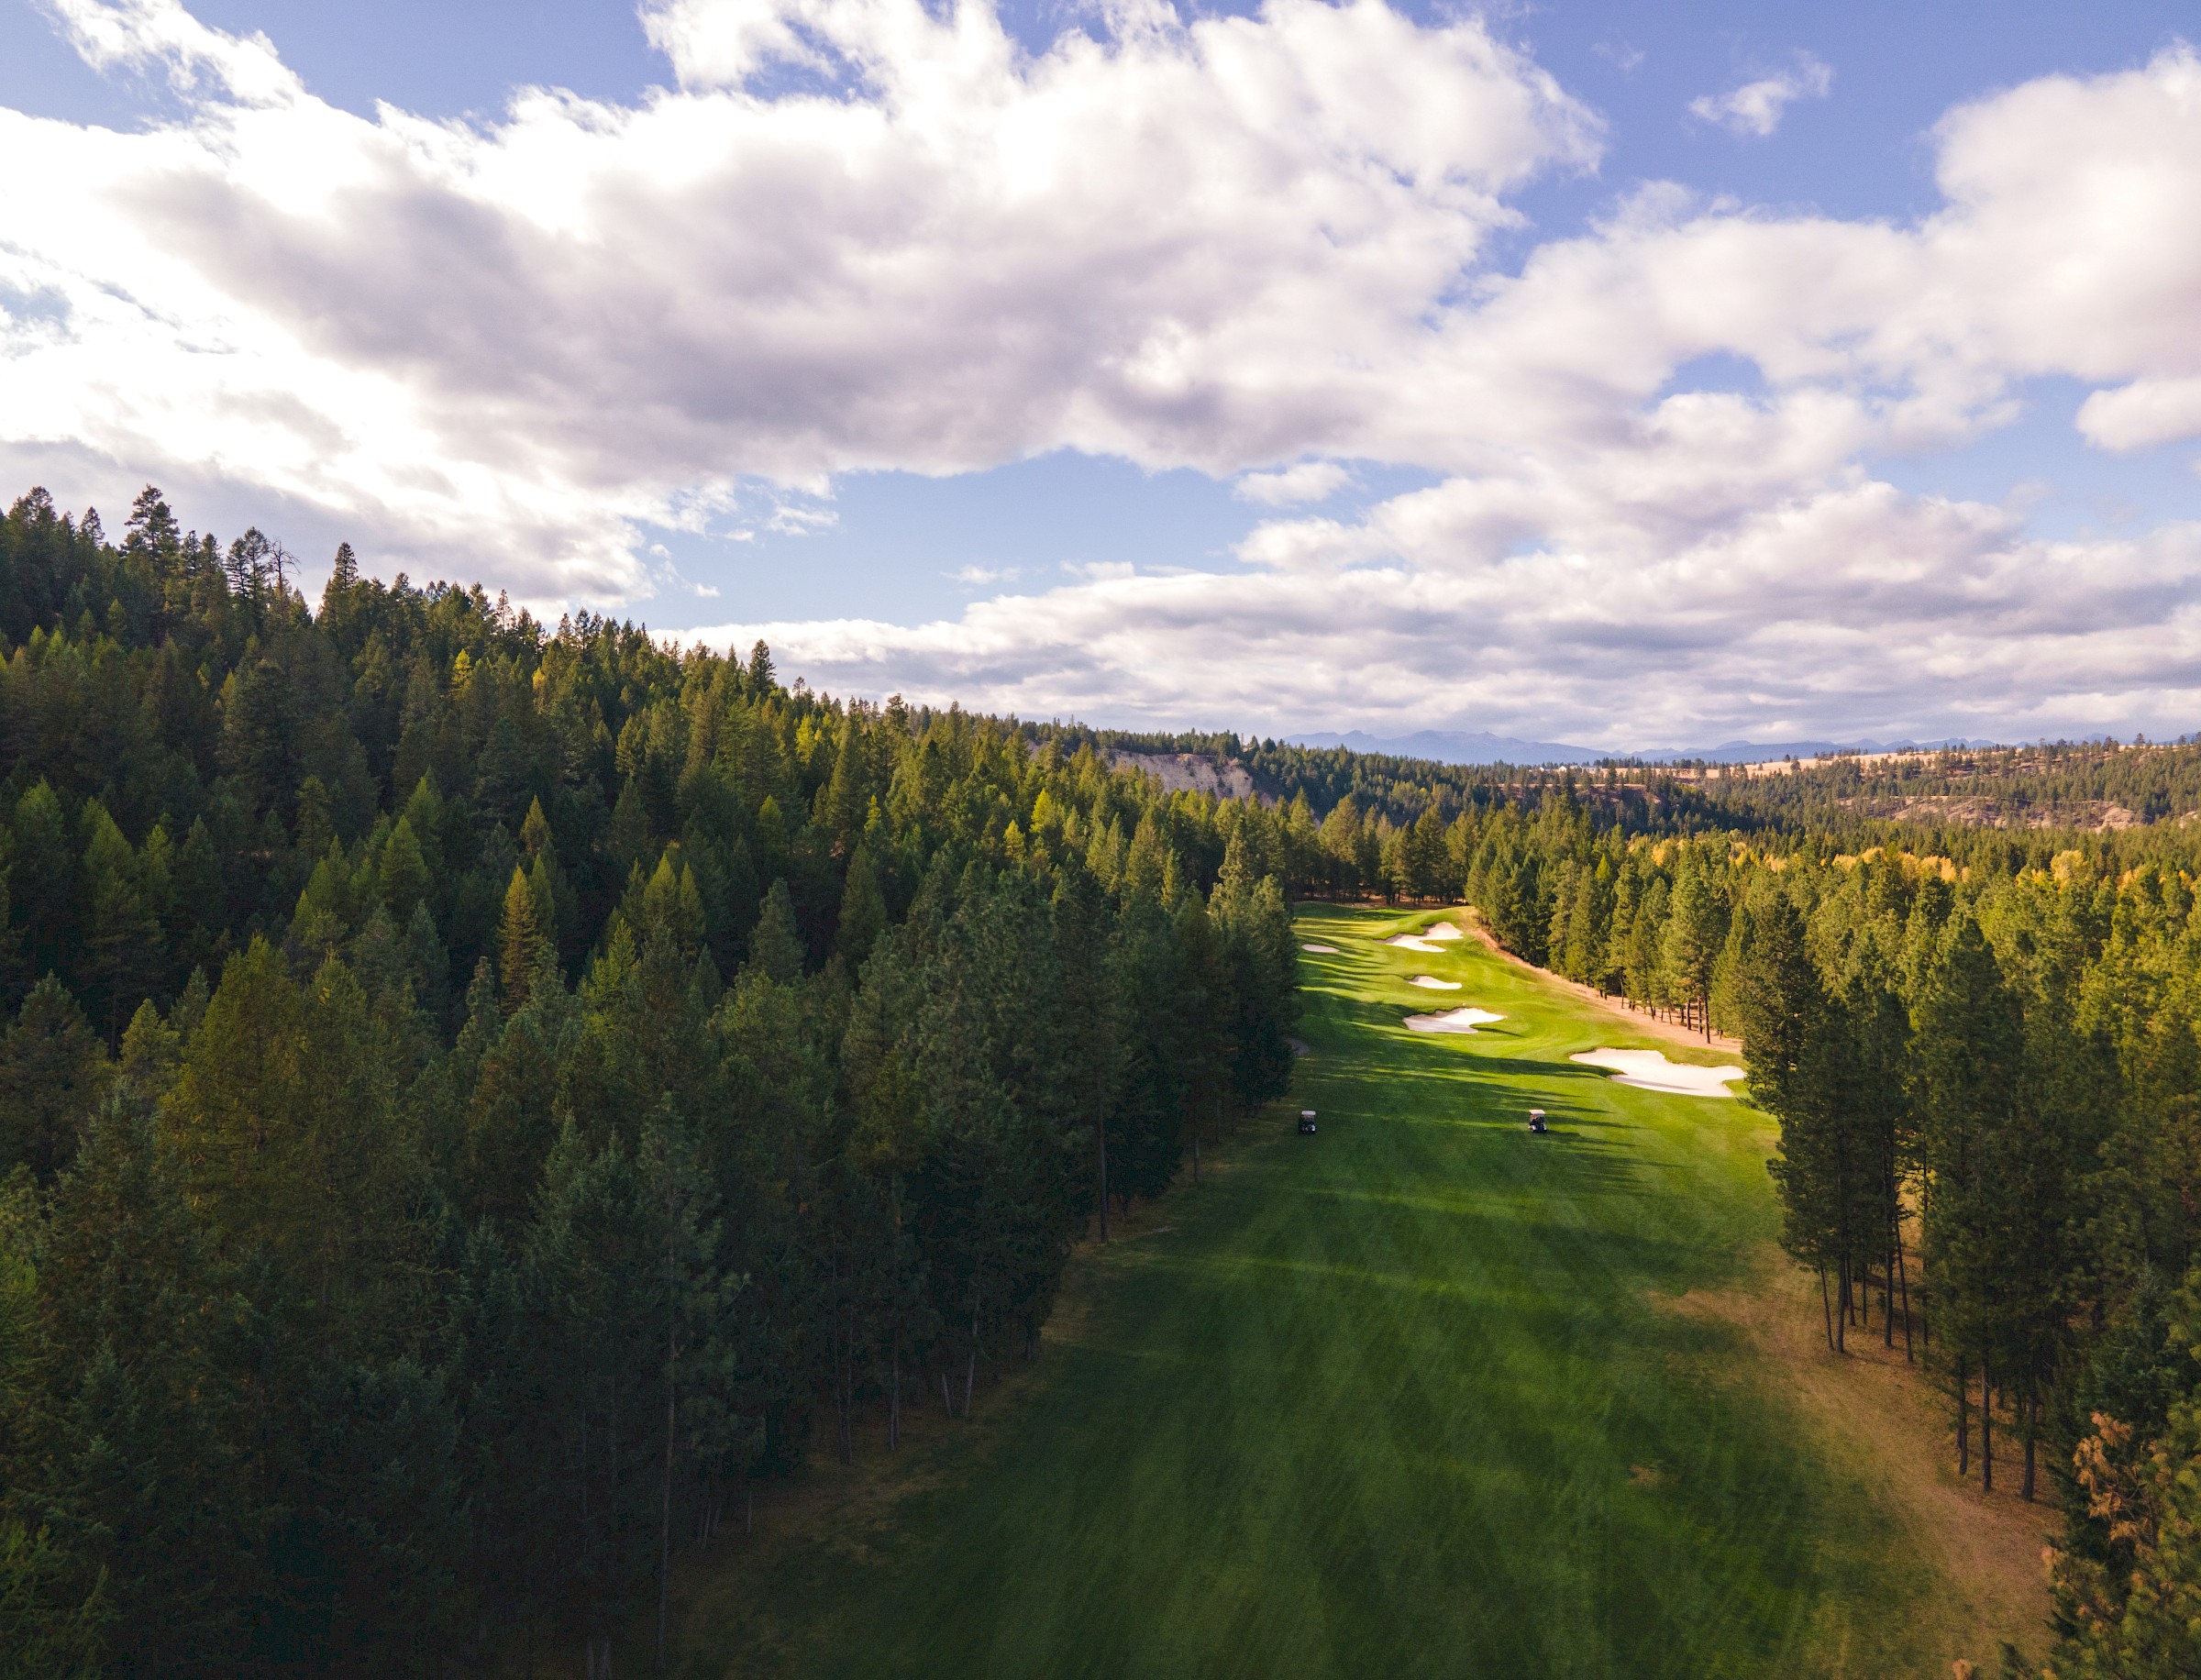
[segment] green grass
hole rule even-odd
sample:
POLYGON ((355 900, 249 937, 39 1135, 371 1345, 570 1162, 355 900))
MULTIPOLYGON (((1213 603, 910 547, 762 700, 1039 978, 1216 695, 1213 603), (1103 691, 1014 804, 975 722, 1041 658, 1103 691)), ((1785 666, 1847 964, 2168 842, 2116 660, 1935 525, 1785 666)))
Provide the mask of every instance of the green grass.
POLYGON ((1877 1675, 1928 1671, 1915 1632, 1933 1594, 1860 1485, 1752 1379, 1737 1332, 1667 1304, 1686 1291, 1735 1287, 1773 1228, 1763 1119, 1736 1103, 1634 1091, 1566 1060, 1579 1048, 1655 1044, 1464 940, 1438 956, 1384 948, 1376 938, 1432 918, 1309 907, 1299 926, 1342 955, 1306 957, 1308 1045, 1294 1104, 1320 1111, 1320 1134, 1300 1138, 1284 1113, 1264 1119, 1222 1172, 1171 1199, 1154 1230, 1082 1261, 1072 1310, 1047 1333, 1039 1373, 976 1425, 941 1423, 904 1458, 914 1473, 772 1542, 723 1550, 685 1585, 681 1673, 1010 1675, 1877 1675), (1408 1033, 1403 1015, 1470 1002, 1506 1015, 1471 1038, 1408 1033), (1465 981, 1453 994, 1408 988, 1417 971, 1465 981), (1550 1111, 1551 1135, 1525 1132, 1528 1107, 1550 1111))

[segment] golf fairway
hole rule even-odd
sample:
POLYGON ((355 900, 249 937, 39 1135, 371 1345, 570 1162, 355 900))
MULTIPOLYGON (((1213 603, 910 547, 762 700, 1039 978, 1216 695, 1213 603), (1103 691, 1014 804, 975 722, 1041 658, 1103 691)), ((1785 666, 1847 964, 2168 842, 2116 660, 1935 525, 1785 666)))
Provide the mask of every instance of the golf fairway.
POLYGON ((1601 1045, 1650 1047, 1629 1025, 1463 939, 1432 955, 1378 943, 1435 918, 1308 905, 1300 935, 1338 954, 1302 956, 1307 1045, 1291 1109, 1317 1109, 1320 1133, 1301 1137, 1282 1111, 1257 1120, 1203 1185, 1178 1191, 1143 1232, 1081 1260, 1035 1371, 974 1425, 935 1418, 890 1481, 778 1542, 718 1550, 682 1582, 676 1672, 701 1674, 1725 1676, 1948 1673, 1932 1628, 1940 1586, 1861 1477, 1759 1381, 1745 1337, 1713 1316, 1676 1309, 1686 1292, 1737 1288, 1775 1230, 1765 1117, 1736 1101, 1631 1089, 1567 1057, 1601 1045), (1400 1022, 1429 1004, 1413 974, 1460 981, 1448 999, 1502 1015, 1470 1034, 1412 1033, 1400 1022), (1549 1135, 1527 1133, 1530 1107, 1549 1111, 1549 1135))

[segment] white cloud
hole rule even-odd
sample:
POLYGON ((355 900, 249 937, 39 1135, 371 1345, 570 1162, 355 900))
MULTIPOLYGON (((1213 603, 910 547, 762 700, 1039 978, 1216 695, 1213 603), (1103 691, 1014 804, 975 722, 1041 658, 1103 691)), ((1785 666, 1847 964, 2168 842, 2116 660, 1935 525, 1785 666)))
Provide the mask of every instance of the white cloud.
POLYGON ((815 508, 783 503, 776 506, 765 522, 764 528, 776 534, 791 536, 806 536, 832 528, 838 524, 838 513, 829 508, 815 508))
POLYGON ((2129 451, 2201 433, 2201 378, 2140 378, 2117 389, 2094 392, 2082 404, 2076 419, 2081 432, 2094 444, 2111 450, 2129 451))
MULTIPOLYGON (((482 127, 342 114, 306 94, 267 44, 205 30, 170 0, 55 0, 91 60, 167 73, 183 103, 179 120, 131 135, 0 113, 0 471, 191 490, 337 524, 393 567, 479 566, 522 595, 612 602, 646 587, 645 523, 739 538, 830 523, 834 475, 870 468, 957 473, 1067 448, 1216 474, 1267 505, 1304 507, 1344 485, 1342 459, 1418 467, 1443 481, 1350 520, 1281 516, 1257 528, 1226 574, 1067 567, 1064 588, 974 603, 960 620, 909 628, 850 621, 762 627, 818 680, 1052 712, 1515 724, 1613 738, 1610 718, 1639 715, 1648 735, 1801 727, 1983 733, 2195 709, 2193 530, 2080 547, 2031 540, 2019 511, 1904 497, 1858 463, 1963 442, 2010 418, 2028 378, 2084 381, 2083 438, 2136 448, 2201 433, 2201 61, 2184 47, 2113 76, 2043 78, 1952 110, 1934 132, 1942 208, 1910 224, 1772 214, 1645 185, 1586 233, 1537 245, 1511 275, 1482 266, 1524 182, 1597 162, 1598 119, 1473 19, 1424 28, 1373 1, 1273 0, 1255 17, 1183 19, 1156 0, 1126 0, 1041 55, 1019 49, 980 0, 666 0, 646 15, 680 83, 629 108, 536 90, 482 127), (1705 358, 1751 364, 1749 390, 1682 390, 1705 358)), ((1823 88, 1824 68, 1800 61, 1779 101, 1719 106, 1736 121, 1823 88)))
POLYGON ((1255 715, 1264 729, 1441 724, 1492 728, 1623 748, 1842 731, 2029 735, 2190 719, 2201 699, 2201 526, 2176 526, 2131 544, 2052 545, 2026 540, 2001 510, 1906 497, 1885 484, 1864 482, 1752 514, 1728 532, 1652 558, 1620 559, 1549 547, 1487 566, 1458 563, 1475 541, 1476 510, 1455 504, 1453 486, 1382 512, 1376 559, 1345 531, 1335 566, 1115 578, 974 603, 960 618, 909 627, 859 619, 725 625, 687 634, 738 647, 762 635, 782 664, 836 691, 889 692, 1044 715, 1175 724, 1255 715))
POLYGON ((1233 493, 1242 500, 1277 506, 1322 502, 1356 481, 1349 470, 1335 462, 1319 460, 1300 463, 1278 470, 1244 474, 1233 485, 1233 493))
POLYGON ((610 597, 636 586, 633 524, 744 477, 786 482, 872 466, 954 473, 1066 447, 1224 472, 1300 453, 1304 434, 1349 424, 1371 392, 1338 385, 1333 359, 1389 367, 1493 229, 1515 223, 1503 194, 1540 171, 1591 163, 1598 125, 1546 75, 1470 20, 1424 28, 1376 1, 1272 0, 1258 17, 1183 21, 1162 5, 1116 8, 1105 37, 1069 31, 1045 55, 1024 54, 979 0, 936 13, 916 0, 673 0, 647 15, 683 85, 629 109, 529 90, 492 127, 430 123, 387 107, 367 122, 315 101, 265 46, 205 28, 170 0, 52 0, 94 62, 167 68, 186 101, 183 121, 129 136, 0 112, 0 209, 17 241, 0 253, 0 289, 47 302, 0 322, 0 445, 65 442, 148 473, 236 479, 348 515, 403 551, 498 545, 520 585, 610 597), (822 91, 761 92, 747 78, 786 61, 825 76, 822 91))
POLYGON ((1700 120, 1742 137, 1767 138, 1775 132, 1788 106, 1801 98, 1824 98, 1831 88, 1833 70, 1808 52, 1797 52, 1791 69, 1742 84, 1722 94, 1699 96, 1689 103, 1689 112, 1700 120))
POLYGON ((1645 57, 1643 50, 1622 39, 1613 38, 1595 43, 1592 51, 1610 63, 1624 76, 1631 75, 1644 62, 1645 57))
POLYGON ((1015 567, 990 568, 970 564, 958 569, 948 575, 952 580, 970 586, 979 586, 1015 580, 1021 574, 1021 569, 1015 567))

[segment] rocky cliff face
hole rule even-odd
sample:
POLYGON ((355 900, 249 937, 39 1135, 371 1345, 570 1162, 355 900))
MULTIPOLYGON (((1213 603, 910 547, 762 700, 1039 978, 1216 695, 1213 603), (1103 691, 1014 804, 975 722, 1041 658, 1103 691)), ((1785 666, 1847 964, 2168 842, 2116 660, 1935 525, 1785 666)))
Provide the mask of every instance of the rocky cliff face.
POLYGON ((1220 762, 1200 754, 1145 754, 1112 749, 1109 755, 1112 768, 1143 771, 1157 778, 1167 791, 1191 790, 1233 800, 1274 799, 1263 793, 1247 768, 1233 759, 1220 762))

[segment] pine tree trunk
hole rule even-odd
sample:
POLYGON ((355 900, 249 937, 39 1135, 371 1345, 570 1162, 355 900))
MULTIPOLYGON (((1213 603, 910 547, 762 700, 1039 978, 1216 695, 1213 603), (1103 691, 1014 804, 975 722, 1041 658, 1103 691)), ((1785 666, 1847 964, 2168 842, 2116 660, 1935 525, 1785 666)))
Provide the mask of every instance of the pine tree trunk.
POLYGON ((2023 1430, 2023 1462, 2021 1482, 2021 1498, 2030 1503, 2034 1499, 2036 1481, 2036 1436, 2039 1420, 2039 1406, 2035 1403, 2026 1406, 2024 1413, 2026 1420, 2023 1430))
POLYGON ((1960 1477, 1969 1473, 1969 1376, 1967 1361, 1960 1354, 1957 1363, 1956 1394, 1958 1402, 1956 1425, 1957 1467, 1960 1477))
POLYGON ((1898 1223, 1895 1258, 1900 1288, 1907 1364, 1913 1363, 1910 1304, 1908 1300, 1907 1267, 1899 1224, 1898 1223))
POLYGON ((1994 1457, 1992 1439, 1993 1392, 1991 1383, 1989 1357, 1983 1353, 1981 1375, 1981 1412, 1980 1420, 1983 1490, 1991 1492, 1993 1488, 1994 1457))
POLYGON ((1894 1300, 1896 1265, 1893 1242, 1886 1254, 1883 1281, 1883 1312, 1884 1345, 1892 1351, 1894 1329, 1894 1300))
POLYGON ((1836 1346, 1831 1309, 1830 1305, 1825 1267, 1822 1264, 1818 1269, 1822 1299, 1822 1317, 1824 1321, 1827 1344, 1830 1352, 1835 1350, 1836 1346))
POLYGON ((900 1394, 899 1371, 899 1342, 898 1337, 893 1345, 890 1366, 890 1451, 898 1450, 899 1442, 900 1394))

